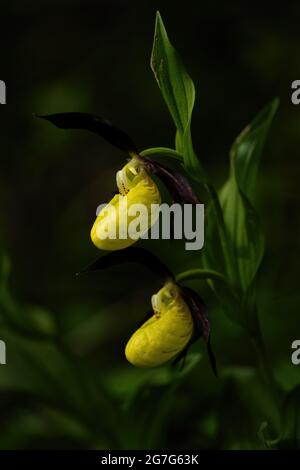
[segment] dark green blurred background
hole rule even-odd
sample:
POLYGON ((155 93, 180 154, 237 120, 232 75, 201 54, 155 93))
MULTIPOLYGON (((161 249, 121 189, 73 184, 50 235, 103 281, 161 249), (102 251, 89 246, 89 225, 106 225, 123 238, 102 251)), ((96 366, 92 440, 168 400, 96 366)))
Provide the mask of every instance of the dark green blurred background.
MULTIPOLYGON (((205 284, 199 287, 210 308, 213 330, 212 340, 221 373, 219 380, 213 377, 206 356, 177 385, 168 371, 139 371, 126 362, 123 351, 127 340, 148 309, 151 295, 160 287, 158 281, 141 267, 128 266, 77 279, 75 273, 100 254, 90 241, 89 233, 97 205, 110 199, 115 187, 115 172, 126 162, 123 155, 92 134, 58 130, 31 115, 67 111, 93 112, 109 119, 129 133, 141 149, 158 146, 173 147, 174 128, 149 66, 156 9, 160 10, 169 34, 195 82, 197 94, 193 128, 195 147, 203 164, 219 188, 228 175, 229 149, 235 137, 263 106, 275 96, 280 97, 280 108, 263 155, 258 188, 258 204, 266 233, 266 253, 260 275, 259 296, 262 325, 269 355, 277 380, 287 392, 300 382, 300 369, 290 363, 291 341, 300 338, 299 305, 299 198, 300 108, 291 104, 291 81, 300 78, 300 10, 299 3, 236 2, 115 1, 1 1, 1 41, 0 78, 7 84, 7 105, 0 107, 1 138, 0 205, 0 249, 5 254, 4 269, 10 259, 9 292, 2 293, 0 338, 7 342, 7 365, 0 367, 0 448, 146 448, 264 448, 256 432, 263 421, 271 422, 274 412, 256 374, 257 360, 250 339, 226 318, 205 284), (32 338, 31 328, 54 337, 48 341, 32 338), (19 321, 27 325, 28 335, 16 327, 19 321)), ((200 255, 184 251, 182 243, 148 242, 147 247, 159 254, 176 271, 199 264, 200 255)), ((199 343, 193 350, 204 354, 199 343)))

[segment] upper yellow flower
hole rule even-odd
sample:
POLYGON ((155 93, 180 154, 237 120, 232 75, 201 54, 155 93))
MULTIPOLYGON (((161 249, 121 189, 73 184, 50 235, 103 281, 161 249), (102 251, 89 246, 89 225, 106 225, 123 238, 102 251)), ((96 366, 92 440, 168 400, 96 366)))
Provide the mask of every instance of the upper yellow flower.
POLYGON ((152 305, 154 313, 152 317, 148 320, 132 335, 127 344, 125 350, 126 359, 135 366, 142 367, 152 367, 160 365, 166 362, 182 351, 189 342, 193 333, 193 319, 189 307, 183 299, 179 288, 174 282, 169 281, 158 293, 152 296, 152 305))
POLYGON ((131 213, 130 209, 137 204, 143 205, 146 210, 146 215, 141 214, 142 219, 141 227, 138 234, 138 239, 152 226, 157 219, 159 211, 152 211, 152 218, 151 215, 151 206, 154 204, 159 205, 161 202, 160 194, 156 184, 149 175, 144 167, 143 162, 139 157, 135 156, 121 170, 117 172, 116 179, 119 192, 113 198, 100 212, 95 221, 91 231, 91 238, 93 242, 99 249, 108 250, 117 250, 125 248, 133 244, 137 239, 137 235, 130 232, 130 223, 134 221, 137 217, 136 213, 131 213))
POLYGON ((167 188, 174 202, 195 204, 199 202, 188 181, 182 174, 170 169, 148 157, 142 157, 133 141, 125 132, 106 120, 92 114, 77 112, 66 112, 53 114, 39 117, 48 121, 62 129, 84 129, 101 136, 117 148, 132 158, 117 174, 117 183, 119 194, 115 195, 109 204, 105 205, 97 216, 91 231, 92 242, 100 249, 113 251, 127 248, 144 235, 159 217, 161 200, 159 190, 149 174, 155 173, 167 188), (140 213, 137 205, 141 207, 140 213))

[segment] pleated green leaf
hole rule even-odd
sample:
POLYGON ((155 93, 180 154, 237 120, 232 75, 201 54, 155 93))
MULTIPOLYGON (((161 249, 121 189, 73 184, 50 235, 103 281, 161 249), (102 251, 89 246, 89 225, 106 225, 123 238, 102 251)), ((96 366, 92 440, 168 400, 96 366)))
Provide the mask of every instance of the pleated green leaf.
POLYGON ((151 60, 151 67, 174 122, 177 129, 176 142, 176 150, 184 155, 184 166, 187 171, 192 174, 194 178, 201 182, 204 182, 204 173, 201 165, 194 151, 191 136, 191 123, 192 115, 195 99, 195 89, 193 81, 187 72, 177 52, 170 42, 160 14, 157 11, 154 39, 151 60))
POLYGON ((220 199, 223 210, 225 224, 232 244, 233 252, 233 261, 240 286, 245 293, 249 288, 260 264, 264 253, 264 235, 259 217, 254 207, 254 200, 258 167, 265 141, 273 118, 278 106, 278 100, 274 100, 260 112, 256 118, 244 130, 238 137, 232 147, 230 157, 231 161, 230 176, 221 191, 220 199))

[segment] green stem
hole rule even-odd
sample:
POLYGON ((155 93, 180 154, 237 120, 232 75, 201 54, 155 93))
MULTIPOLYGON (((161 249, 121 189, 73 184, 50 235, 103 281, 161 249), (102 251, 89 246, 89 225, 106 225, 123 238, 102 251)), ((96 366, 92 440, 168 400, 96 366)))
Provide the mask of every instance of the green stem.
POLYGON ((254 314, 256 317, 256 325, 255 332, 251 332, 251 338, 255 347, 258 360, 259 364, 259 368, 261 376, 266 386, 269 391, 270 396, 273 402, 274 409, 277 413, 276 417, 278 425, 280 425, 280 421, 282 401, 282 393, 277 384, 275 380, 272 368, 270 363, 265 344, 257 312, 255 310, 254 314))
MULTIPOLYGON (((233 264, 233 259, 232 252, 228 238, 224 221, 223 214, 219 199, 216 191, 214 187, 211 182, 204 178, 205 182, 204 183, 195 178, 195 174, 188 171, 191 178, 199 183, 203 184, 210 197, 214 210, 215 215, 217 222, 217 230, 218 230, 226 267, 230 280, 234 282, 236 279, 236 273, 233 264)), ((176 150, 169 148, 161 147, 157 147, 143 150, 140 154, 142 157, 157 155, 161 155, 174 158, 181 162, 185 168, 184 162, 184 158, 182 154, 176 150)))
POLYGON ((199 269, 195 269, 187 270, 178 274, 176 277, 176 281, 181 281, 197 279, 210 279, 219 280, 225 283, 227 283, 227 281, 225 277, 220 273, 216 271, 209 269, 199 269))
POLYGON ((173 149, 169 148, 161 147, 157 147, 155 148, 151 148, 143 150, 140 154, 143 157, 158 155, 174 158, 182 163, 183 163, 183 158, 182 154, 173 149))
POLYGON ((233 266, 233 259, 231 246, 229 241, 223 216, 223 214, 219 199, 216 191, 213 185, 209 182, 205 184, 205 188, 210 196, 214 211, 217 221, 217 226, 220 240, 225 261, 227 272, 230 279, 233 283, 236 279, 236 274, 235 270, 233 266))

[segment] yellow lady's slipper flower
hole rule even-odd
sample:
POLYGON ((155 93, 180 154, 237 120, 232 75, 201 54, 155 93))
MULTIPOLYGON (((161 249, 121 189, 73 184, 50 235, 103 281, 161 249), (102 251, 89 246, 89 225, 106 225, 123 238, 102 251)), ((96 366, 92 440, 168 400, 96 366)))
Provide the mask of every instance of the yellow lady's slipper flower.
POLYGON ((103 208, 97 217, 91 231, 91 239, 97 248, 105 250, 117 250, 125 248, 131 245, 146 232, 154 223, 157 219, 159 212, 158 206, 161 201, 160 193, 155 183, 145 169, 142 160, 137 157, 133 157, 130 162, 125 165, 122 170, 118 171, 116 178, 119 193, 114 196, 110 203, 103 208), (130 232, 131 223, 136 219, 137 215, 134 210, 131 214, 131 209, 135 204, 142 205, 146 212, 139 214, 139 222, 138 235, 130 232), (157 210, 151 210, 152 205, 157 205, 157 210))
POLYGON ((152 367, 160 365, 172 358, 185 348, 192 336, 193 332, 193 319, 189 308, 183 299, 178 286, 170 280, 158 293, 152 296, 152 305, 154 313, 152 317, 143 324, 131 337, 126 345, 125 354, 128 361, 135 366, 140 367, 152 367))
POLYGON ((159 216, 161 199, 159 191, 150 174, 155 173, 167 188, 174 202, 195 204, 199 202, 188 181, 182 174, 172 170, 157 162, 140 155, 134 142, 125 132, 106 120, 92 114, 77 112, 66 112, 37 117, 47 120, 60 129, 76 129, 87 130, 101 136, 111 144, 131 157, 131 161, 122 168, 117 174, 117 184, 119 192, 98 214, 91 231, 92 242, 100 249, 113 251, 127 248, 144 235, 156 221, 159 216))
POLYGON ((150 319, 144 321, 142 325, 130 338, 125 349, 125 354, 128 361, 136 367, 154 367, 162 364, 173 358, 175 363, 181 361, 187 353, 189 347, 197 340, 202 337, 206 345, 209 358, 214 374, 217 375, 216 363, 210 342, 210 324, 206 306, 199 294, 191 288, 178 284, 173 274, 163 262, 152 253, 140 247, 130 247, 124 250, 112 251, 99 258, 84 269, 81 273, 101 270, 128 262, 136 262, 145 266, 153 273, 165 281, 164 287, 156 294, 152 296, 152 307, 153 313, 150 319))

